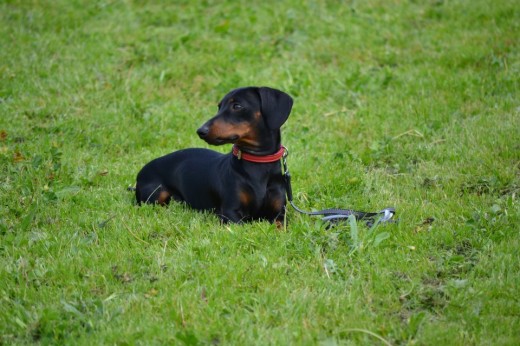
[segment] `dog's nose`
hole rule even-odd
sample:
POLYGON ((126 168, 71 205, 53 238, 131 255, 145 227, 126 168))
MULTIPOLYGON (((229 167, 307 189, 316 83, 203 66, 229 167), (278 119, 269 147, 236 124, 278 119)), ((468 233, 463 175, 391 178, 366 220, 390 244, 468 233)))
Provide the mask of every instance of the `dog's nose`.
POLYGON ((197 130, 197 134, 198 134, 200 138, 204 138, 208 135, 209 131, 209 127, 204 125, 197 130))

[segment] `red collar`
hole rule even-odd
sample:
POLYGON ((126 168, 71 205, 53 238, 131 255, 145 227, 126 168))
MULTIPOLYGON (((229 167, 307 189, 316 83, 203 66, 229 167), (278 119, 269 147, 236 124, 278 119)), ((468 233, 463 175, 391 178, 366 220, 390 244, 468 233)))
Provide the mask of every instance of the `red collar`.
POLYGON ((239 160, 243 160, 256 163, 270 163, 278 161, 282 158, 285 152, 285 147, 281 146, 279 150, 275 153, 270 155, 255 155, 243 152, 235 144, 232 149, 233 156, 234 154, 239 160))

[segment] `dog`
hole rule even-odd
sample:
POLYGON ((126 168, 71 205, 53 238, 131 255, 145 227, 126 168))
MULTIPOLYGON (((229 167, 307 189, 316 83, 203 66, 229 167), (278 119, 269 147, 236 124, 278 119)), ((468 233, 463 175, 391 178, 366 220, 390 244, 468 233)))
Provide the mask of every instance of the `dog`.
POLYGON ((280 162, 285 150, 281 143, 280 127, 286 122, 292 110, 293 100, 287 93, 268 87, 243 87, 231 91, 219 102, 217 114, 197 129, 198 136, 209 144, 214 145, 234 144, 232 150, 229 154, 222 154, 212 150, 199 148, 191 148, 180 150, 158 158, 145 165, 137 175, 136 192, 136 200, 138 204, 147 203, 166 205, 172 200, 183 202, 196 210, 211 211, 217 214, 224 223, 239 223, 257 220, 266 220, 280 227, 285 217, 286 195, 286 188, 280 162))

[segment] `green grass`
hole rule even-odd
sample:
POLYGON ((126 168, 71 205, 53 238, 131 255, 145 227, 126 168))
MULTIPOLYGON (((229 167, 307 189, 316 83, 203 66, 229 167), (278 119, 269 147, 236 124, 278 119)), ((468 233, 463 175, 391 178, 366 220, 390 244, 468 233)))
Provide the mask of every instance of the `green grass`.
MULTIPOLYGON (((0 1, 0 344, 238 344, 324 344, 515 345, 520 339, 520 210, 518 196, 520 189, 520 14, 517 1, 397 1, 204 1, 11 1, 0 1), (367 211, 395 205, 400 223, 371 229, 347 223, 329 230, 318 220, 289 211, 287 232, 266 223, 222 226, 214 215, 197 213, 176 203, 167 208, 134 207, 133 194, 126 191, 141 166, 153 158, 183 147, 206 147, 194 131, 216 111, 216 102, 232 88, 249 85, 266 85, 284 90, 295 98, 294 110, 283 130, 284 144, 291 150, 289 161, 297 204, 303 208, 348 207, 367 211)), ((214 149, 228 152, 229 146, 214 149)))

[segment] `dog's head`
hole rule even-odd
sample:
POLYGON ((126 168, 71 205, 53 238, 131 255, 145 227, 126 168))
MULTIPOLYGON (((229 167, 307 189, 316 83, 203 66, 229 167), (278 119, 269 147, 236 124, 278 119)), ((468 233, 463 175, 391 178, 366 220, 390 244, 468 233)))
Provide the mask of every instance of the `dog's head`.
POLYGON ((199 128, 197 132, 200 138, 213 145, 219 145, 227 143, 234 143, 240 147, 254 151, 260 151, 275 144, 271 143, 275 138, 279 138, 280 127, 285 123, 292 109, 293 101, 289 95, 279 90, 266 87, 246 87, 233 90, 226 95, 218 105, 218 113, 199 128))

